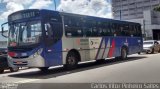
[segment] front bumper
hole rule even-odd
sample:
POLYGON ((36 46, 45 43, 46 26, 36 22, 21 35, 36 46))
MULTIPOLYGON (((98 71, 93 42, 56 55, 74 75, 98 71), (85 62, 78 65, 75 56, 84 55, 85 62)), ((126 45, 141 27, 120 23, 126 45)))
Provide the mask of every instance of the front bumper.
POLYGON ((23 58, 19 59, 15 58, 10 58, 12 57, 8 56, 8 63, 10 67, 45 67, 45 62, 44 58, 40 55, 39 55, 35 57, 31 56, 27 58, 23 58))
POLYGON ((143 48, 142 52, 152 52, 152 48, 143 48))

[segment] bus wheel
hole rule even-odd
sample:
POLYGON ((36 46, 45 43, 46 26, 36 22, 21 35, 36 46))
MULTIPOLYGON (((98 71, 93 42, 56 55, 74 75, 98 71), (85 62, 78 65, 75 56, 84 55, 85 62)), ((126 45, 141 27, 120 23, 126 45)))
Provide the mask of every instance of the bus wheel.
POLYGON ((66 60, 66 66, 65 64, 66 69, 70 69, 68 70, 72 69, 75 69, 77 67, 78 63, 78 55, 75 54, 77 53, 75 53, 71 51, 71 52, 68 53, 66 60))
POLYGON ((142 52, 138 52, 139 56, 141 53, 142 52))
POLYGON ((3 73, 4 73, 4 69, 0 69, 0 74, 3 73))
POLYGON ((47 72, 49 68, 50 67, 40 67, 39 70, 40 68, 41 72, 47 72))
POLYGON ((17 72, 19 69, 19 67, 13 67, 15 68, 10 67, 10 71, 13 72, 17 72))
POLYGON ((127 49, 126 48, 122 48, 121 51, 121 57, 122 61, 123 59, 127 59, 127 49))

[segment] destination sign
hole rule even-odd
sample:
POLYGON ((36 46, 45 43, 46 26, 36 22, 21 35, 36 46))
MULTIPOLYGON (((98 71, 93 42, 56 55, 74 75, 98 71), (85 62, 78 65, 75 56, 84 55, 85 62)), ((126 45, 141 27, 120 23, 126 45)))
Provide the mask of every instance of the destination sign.
POLYGON ((9 16, 8 19, 10 21, 19 20, 20 19, 24 19, 36 17, 39 17, 40 15, 39 11, 26 11, 22 12, 18 12, 9 16))

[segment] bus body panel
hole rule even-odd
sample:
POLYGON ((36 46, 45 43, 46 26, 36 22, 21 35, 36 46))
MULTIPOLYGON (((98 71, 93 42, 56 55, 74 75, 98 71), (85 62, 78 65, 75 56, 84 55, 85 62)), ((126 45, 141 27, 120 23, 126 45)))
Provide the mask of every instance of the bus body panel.
MULTIPOLYGON (((127 26, 127 30, 125 29, 123 31, 128 31, 132 30, 128 27, 130 26, 134 28, 132 29, 135 30, 135 26, 140 27, 140 24, 122 21, 108 19, 89 16, 87 16, 72 14, 54 11, 46 10, 34 10, 37 12, 33 13, 35 11, 33 10, 26 10, 18 12, 17 12, 9 16, 9 20, 15 20, 14 23, 22 22, 39 19, 41 22, 42 26, 42 33, 43 31, 42 39, 43 39, 40 43, 41 45, 37 47, 30 51, 24 52, 26 53, 20 52, 16 52, 16 58, 10 56, 9 55, 8 60, 11 66, 17 66, 38 67, 46 67, 55 66, 59 65, 66 64, 66 60, 68 52, 73 49, 77 50, 79 53, 81 58, 81 62, 95 60, 114 57, 118 57, 121 56, 121 48, 125 46, 128 50, 128 55, 133 54, 141 51, 142 49, 142 44, 143 46, 142 40, 141 33, 137 33, 135 36, 131 35, 125 35, 123 34, 119 35, 119 34, 112 31, 113 29, 114 31, 116 26, 116 32, 123 33, 121 28, 125 28, 127 26), (53 25, 53 26, 52 30, 54 34, 53 33, 52 39, 47 39, 47 37, 46 33, 47 33, 45 25, 49 24, 48 23, 53 25), (80 37, 75 35, 69 34, 70 36, 67 35, 67 30, 71 31, 77 30, 77 32, 82 33, 80 37), (109 34, 101 35, 97 35, 99 31, 96 33, 93 31, 97 29, 103 31, 104 29, 109 32, 109 34), (88 35, 87 37, 87 30, 89 30, 91 29, 94 35, 88 35), (40 55, 36 55, 36 53, 41 49, 42 49, 42 53, 40 55), (22 54, 27 54, 28 58, 21 58, 22 54), (15 18, 14 14, 20 16, 20 18, 15 18), (59 37, 57 42, 54 37, 59 37), (51 43, 52 44, 48 46, 47 43, 51 43)), ((141 30, 140 28, 136 28, 136 30, 141 30)), ((9 50, 9 52, 13 52, 11 51, 9 50)))
POLYGON ((30 51, 22 52, 13 52, 9 51, 8 54, 8 60, 9 66, 12 66, 10 67, 15 66, 23 66, 30 67, 28 66, 33 67, 44 67, 46 66, 45 63, 46 62, 44 58, 44 48, 41 44, 41 46, 39 46, 30 51), (40 51, 39 54, 36 52, 40 51))
POLYGON ((47 67, 51 66, 62 65, 62 53, 63 55, 62 48, 62 40, 59 40, 58 42, 53 45, 49 47, 45 46, 45 48, 44 52, 45 50, 44 55, 44 59, 46 60, 45 64, 47 67))
POLYGON ((80 54, 81 55, 81 59, 82 63, 84 61, 97 60, 106 58, 117 57, 121 56, 121 49, 124 45, 125 46, 128 48, 128 54, 133 54, 138 52, 142 50, 141 44, 142 40, 143 39, 136 37, 138 38, 126 37, 96 37, 98 38, 93 37, 91 38, 63 38, 62 40, 63 44, 62 42, 63 47, 62 47, 64 51, 63 54, 63 64, 67 63, 66 62, 67 53, 72 49, 76 49, 80 54))
MULTIPOLYGON (((103 59, 106 58, 117 57, 121 55, 121 50, 122 46, 126 45, 129 49, 128 48, 129 54, 138 53, 141 49, 137 47, 137 43, 133 41, 137 41, 141 39, 142 38, 136 38, 138 39, 133 38, 121 37, 104 37, 96 38, 92 37, 94 38, 64 38, 56 44, 50 47, 47 47, 43 48, 43 50, 42 54, 36 57, 33 57, 33 54, 39 49, 43 47, 39 47, 31 52, 28 52, 28 53, 30 57, 28 58, 18 59, 10 58, 9 56, 9 62, 11 66, 15 66, 13 64, 16 62, 20 62, 18 61, 24 62, 24 64, 20 64, 19 66, 35 67, 47 67, 61 65, 66 63, 66 58, 69 51, 69 50, 74 49, 76 49, 80 54, 81 58, 81 62, 95 60, 103 59), (134 44, 132 44, 132 42, 136 43, 136 45, 134 44)), ((25 53, 20 53, 23 54, 25 53)), ((18 66, 18 64, 16 65, 18 66)))
POLYGON ((16 58, 14 58, 8 55, 8 61, 10 66, 16 66, 14 65, 19 66, 34 67, 48 67, 53 66, 62 65, 62 40, 58 41, 57 43, 50 47, 42 46, 40 46, 36 48, 31 51, 27 52, 23 52, 23 53, 21 52, 17 53, 19 52, 14 52, 16 58), (40 50, 41 50, 40 54, 36 53, 40 50), (29 57, 27 58, 22 58, 25 56, 24 55, 29 57))

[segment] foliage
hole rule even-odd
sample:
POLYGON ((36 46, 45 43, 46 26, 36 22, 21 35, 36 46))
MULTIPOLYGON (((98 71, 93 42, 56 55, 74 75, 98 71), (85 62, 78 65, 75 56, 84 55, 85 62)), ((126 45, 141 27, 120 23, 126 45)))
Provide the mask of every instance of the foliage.
POLYGON ((160 5, 156 7, 153 9, 156 11, 160 11, 160 5))

